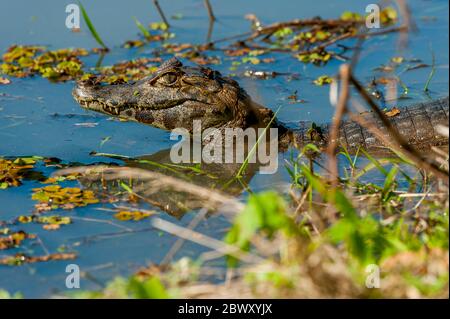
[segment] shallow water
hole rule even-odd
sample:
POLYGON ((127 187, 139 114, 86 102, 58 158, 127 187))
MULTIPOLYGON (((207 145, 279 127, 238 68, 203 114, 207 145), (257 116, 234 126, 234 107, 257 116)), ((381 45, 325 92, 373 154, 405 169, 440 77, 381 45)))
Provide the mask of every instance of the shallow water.
MULTIPOLYGON (((103 159, 90 156, 91 151, 137 156, 154 153, 172 146, 168 132, 134 123, 112 121, 105 116, 83 111, 71 96, 73 82, 54 84, 43 78, 12 79, 13 84, 0 86, 0 156, 39 155, 57 157, 69 162, 92 163, 103 159), (75 125, 87 122, 99 123, 94 127, 90 128, 75 125), (104 137, 111 137, 107 143, 101 144, 104 137)), ((78 253, 75 263, 102 283, 116 275, 127 275, 149 262, 158 263, 175 241, 175 237, 152 229, 148 220, 136 223, 115 221, 116 225, 95 221, 87 221, 86 218, 114 221, 110 213, 97 210, 102 204, 77 209, 64 214, 74 217, 74 223, 55 232, 43 231, 40 225, 24 225, 21 229, 38 234, 45 248, 54 253, 63 244, 78 253), (122 234, 124 227, 143 231, 122 234)), ((359 79, 368 80, 373 76, 373 69, 399 55, 409 58, 418 58, 431 65, 431 50, 436 56, 436 72, 431 83, 429 96, 421 93, 431 68, 425 68, 405 73, 400 77, 409 88, 409 103, 448 95, 448 1, 429 1, 416 0, 410 2, 419 31, 411 35, 409 47, 401 53, 397 52, 397 35, 392 34, 367 40, 357 71, 359 79)), ((285 76, 266 81, 241 77, 235 78, 256 101, 273 109, 283 106, 279 114, 279 120, 293 126, 300 120, 326 122, 332 117, 333 110, 328 101, 328 88, 312 85, 312 80, 323 74, 334 75, 341 62, 335 60, 323 67, 302 64, 288 55, 274 55, 276 62, 266 65, 240 68, 238 74, 247 68, 272 71, 297 73, 300 79, 288 81, 285 76), (287 97, 296 91, 305 104, 290 104, 287 97)), ((97 46, 84 25, 80 33, 74 33, 64 27, 65 7, 70 1, 45 0, 37 1, 16 0, 1 4, 0 17, 3 26, 0 30, 0 48, 2 52, 13 43, 46 45, 50 48, 78 47, 91 48, 97 46)), ((255 13, 264 24, 297 18, 307 18, 319 15, 325 18, 332 18, 347 10, 363 13, 365 9, 360 0, 340 1, 318 0, 314 2, 281 0, 216 1, 212 2, 218 20, 213 29, 212 40, 248 31, 249 22, 242 17, 248 13, 255 13)), ((124 49, 119 46, 127 40, 137 38, 137 29, 132 19, 133 16, 146 23, 160 20, 150 1, 138 1, 98 0, 84 4, 103 40, 114 50, 105 56, 103 65, 149 55, 158 43, 140 49, 124 49)), ((13 292, 20 291, 27 297, 40 297, 65 290, 65 267, 69 262, 64 261, 35 264, 16 267, 0 266, 0 288, 13 292)), ((207 35, 208 17, 201 0, 174 0, 160 2, 168 17, 181 12, 184 18, 171 21, 176 38, 172 41, 203 43, 207 35)), ((30 196, 32 188, 40 186, 38 182, 25 182, 23 186, 0 191, 0 220, 6 220, 31 212, 35 203, 30 196)), ((256 174, 249 185, 252 190, 281 189, 290 181, 282 165, 275 175, 256 174)), ((223 216, 213 216, 199 226, 196 230, 218 238, 222 237, 228 224, 223 216)), ((205 249, 187 242, 178 256, 197 256, 205 249)), ((229 74, 230 60, 214 51, 222 58, 222 64, 212 66, 225 74, 229 74)), ((188 224, 194 213, 190 213, 179 220, 164 214, 160 216, 182 225, 188 224)), ((25 246, 30 253, 45 254, 41 245, 25 246)), ((97 56, 90 56, 83 59, 87 66, 95 66, 97 56)), ((85 279, 81 288, 97 288, 96 283, 85 279)), ((280 154, 280 164, 288 154, 280 154)), ((9 255, 20 250, 8 250, 9 255)))

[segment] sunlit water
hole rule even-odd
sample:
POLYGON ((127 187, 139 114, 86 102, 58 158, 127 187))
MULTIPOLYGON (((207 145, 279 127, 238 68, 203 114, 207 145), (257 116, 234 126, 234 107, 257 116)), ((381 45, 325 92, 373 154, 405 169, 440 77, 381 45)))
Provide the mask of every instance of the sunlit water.
MULTIPOLYGON (((81 110, 70 94, 74 83, 52 84, 44 78, 12 79, 13 84, 0 86, 0 156, 39 155, 57 157, 69 162, 75 161, 89 163, 101 160, 88 155, 94 151, 135 156, 154 153, 172 146, 168 132, 134 123, 112 121, 106 117, 81 110), (77 125, 86 122, 96 122, 97 126, 89 128, 77 125), (105 137, 111 137, 107 143, 100 144, 105 137)), ((63 213, 75 218, 73 224, 54 232, 44 231, 40 225, 23 225, 22 229, 39 235, 43 245, 25 245, 27 253, 46 254, 44 248, 53 253, 63 244, 79 255, 75 263, 101 283, 117 275, 129 275, 138 268, 152 262, 159 263, 175 241, 175 237, 150 228, 149 220, 136 223, 115 221, 117 225, 85 219, 114 220, 111 213, 98 210, 101 204, 63 213), (143 231, 120 234, 124 227, 143 231)), ((420 69, 402 74, 402 80, 409 88, 410 103, 448 95, 448 1, 411 1, 412 11, 419 30, 411 36, 409 47, 401 53, 397 52, 397 36, 392 34, 367 41, 357 71, 358 77, 367 82, 373 75, 373 69, 388 62, 394 56, 401 55, 407 58, 417 58, 430 65, 433 51, 436 58, 436 72, 431 83, 429 96, 421 93, 431 68, 420 69)), ((298 120, 321 122, 330 121, 333 111, 328 101, 328 88, 313 85, 312 80, 323 74, 334 75, 341 62, 333 61, 324 67, 306 66, 288 55, 275 55, 275 62, 267 65, 241 67, 237 73, 242 73, 246 68, 299 74, 299 79, 290 81, 283 77, 267 80, 236 78, 255 100, 272 109, 282 106, 278 119, 294 127, 298 120), (290 104, 287 97, 296 91, 305 104, 290 104)), ((64 25, 66 17, 65 8, 70 1, 45 0, 41 1, 5 0, 0 5, 0 49, 3 51, 12 44, 33 44, 46 45, 52 49, 71 47, 91 48, 97 46, 84 25, 80 33, 72 33, 64 25)), ((264 24, 297 18, 308 18, 319 15, 325 18, 334 18, 346 10, 364 13, 366 3, 359 1, 292 1, 286 0, 216 1, 211 1, 219 21, 214 26, 212 38, 216 39, 248 31, 249 23, 243 15, 254 12, 264 24)), ((145 23, 160 21, 151 1, 140 1, 96 0, 84 4, 103 40, 114 49, 104 58, 103 65, 149 55, 156 44, 138 49, 125 49, 119 46, 128 40, 137 38, 137 29, 132 19, 133 15, 145 23)), ((39 297, 65 291, 65 267, 70 262, 50 262, 16 267, 0 266, 0 287, 12 292, 21 291, 27 297, 39 297)), ((204 43, 207 33, 208 17, 201 0, 173 0, 160 2, 169 17, 180 12, 184 18, 171 21, 176 42, 204 43)), ((31 189, 41 185, 36 182, 26 182, 23 186, 0 191, 0 220, 7 220, 31 212, 35 203, 31 198, 31 189)), ((251 190, 282 189, 290 181, 283 165, 285 154, 280 156, 280 168, 275 175, 255 175, 250 184, 251 190)), ((196 229, 213 237, 222 238, 228 224, 222 216, 209 218, 196 229)), ((204 249, 194 244, 186 243, 176 257, 185 256, 197 257, 204 249)), ((213 52, 222 57, 222 64, 213 67, 228 75, 231 60, 213 52)), ((179 220, 163 214, 162 217, 185 226, 192 219, 192 212, 179 220)), ((96 283, 84 278, 82 288, 98 288, 96 283)), ((96 55, 83 59, 88 66, 95 66, 96 55)), ((20 249, 1 252, 0 256, 24 250, 20 249)))

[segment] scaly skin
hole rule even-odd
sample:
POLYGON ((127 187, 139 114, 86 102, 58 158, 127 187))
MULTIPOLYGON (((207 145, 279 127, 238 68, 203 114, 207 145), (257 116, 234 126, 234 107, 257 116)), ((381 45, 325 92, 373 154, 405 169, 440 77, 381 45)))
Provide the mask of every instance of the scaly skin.
POLYGON ((192 132, 192 122, 197 119, 202 120, 202 128, 215 127, 244 127, 248 125, 250 99, 246 92, 233 80, 223 76, 218 72, 207 68, 185 67, 176 58, 164 62, 152 76, 132 84, 125 84, 105 86, 95 85, 90 81, 84 82, 79 82, 73 92, 74 98, 82 107, 112 116, 147 124, 170 131, 175 128, 185 128, 192 132))
MULTIPOLYGON (((420 150, 424 150, 433 146, 443 146, 448 145, 448 138, 441 135, 435 130, 438 125, 448 125, 449 117, 449 98, 445 97, 440 99, 424 103, 419 103, 400 108, 400 114, 389 119, 408 143, 420 150)), ((353 152, 360 147, 372 153, 382 153, 386 150, 383 144, 367 129, 351 121, 344 121, 340 127, 340 137, 339 144, 345 146, 348 150, 353 152)), ((294 138, 297 145, 304 145, 308 143, 313 143, 325 146, 329 138, 330 124, 326 123, 321 125, 315 130, 311 130, 311 124, 306 122, 300 122, 300 128, 295 131, 294 138)), ((384 134, 388 134, 385 127, 379 118, 370 112, 360 114, 366 121, 374 123, 384 134)))
MULTIPOLYGON (((192 132, 193 120, 201 120, 202 129, 213 128, 230 128, 265 127, 273 115, 272 111, 253 102, 236 81, 223 76, 218 72, 208 68, 183 66, 177 59, 172 58, 161 65, 159 69, 152 76, 132 84, 125 84, 102 86, 88 82, 78 82, 73 92, 74 98, 82 107, 112 116, 147 124, 164 129, 184 128, 192 132)), ((402 109, 399 115, 390 119, 404 137, 415 147, 423 149, 438 145, 448 145, 448 138, 436 133, 435 128, 438 124, 447 125, 449 113, 449 99, 447 97, 439 100, 407 107, 402 109)), ((280 129, 280 144, 293 143, 300 146, 310 142, 325 146, 328 140, 329 125, 325 124, 314 130, 302 122, 300 129, 291 132, 275 120, 273 125, 280 129)), ((352 151, 362 146, 369 151, 376 151, 384 146, 365 129, 352 121, 342 123, 340 130, 340 143, 352 151)), ((366 116, 375 119, 369 112, 366 116)), ((384 126, 377 122, 379 129, 384 126)))

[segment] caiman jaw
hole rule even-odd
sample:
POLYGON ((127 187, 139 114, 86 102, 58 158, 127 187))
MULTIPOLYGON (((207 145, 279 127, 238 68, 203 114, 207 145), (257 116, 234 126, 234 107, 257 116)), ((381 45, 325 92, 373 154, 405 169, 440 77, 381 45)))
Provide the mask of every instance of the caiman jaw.
POLYGON ((113 100, 107 97, 108 92, 104 92, 106 87, 102 87, 102 86, 84 82, 78 82, 77 85, 72 92, 72 94, 76 101, 85 109, 99 112, 114 116, 119 116, 123 110, 124 110, 130 106, 125 104, 118 101, 113 100))

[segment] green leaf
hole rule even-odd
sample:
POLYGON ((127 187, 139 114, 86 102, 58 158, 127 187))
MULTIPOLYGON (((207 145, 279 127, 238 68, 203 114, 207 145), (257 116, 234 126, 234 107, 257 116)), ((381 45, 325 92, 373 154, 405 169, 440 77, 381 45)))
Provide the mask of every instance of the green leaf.
POLYGON ((155 30, 167 31, 168 29, 168 25, 163 22, 155 22, 150 24, 150 29, 155 30))
POLYGON ((143 299, 168 299, 169 296, 164 286, 158 277, 154 276, 144 281, 141 281, 135 278, 130 279, 129 285, 129 289, 131 292, 134 298, 143 299))
POLYGON ((243 63, 250 63, 254 65, 256 65, 260 64, 260 59, 255 57, 243 57, 242 60, 243 63))
POLYGON ((119 185, 125 190, 129 193, 132 194, 134 193, 132 189, 132 188, 122 181, 119 181, 119 185))
POLYGON ((283 38, 287 36, 292 34, 293 32, 293 30, 292 29, 288 27, 284 27, 276 31, 273 35, 277 38, 283 38))
MULTIPOLYGON (((257 233, 262 232, 270 238, 279 230, 288 236, 296 233, 296 227, 293 221, 286 214, 286 205, 284 199, 276 193, 271 191, 267 191, 259 194, 254 194, 250 195, 247 205, 241 213, 236 217, 230 230, 225 237, 225 242, 229 244, 238 246, 241 250, 249 250, 251 240, 257 233)), ((237 261, 230 257, 228 261, 229 266, 234 266, 237 261)))

